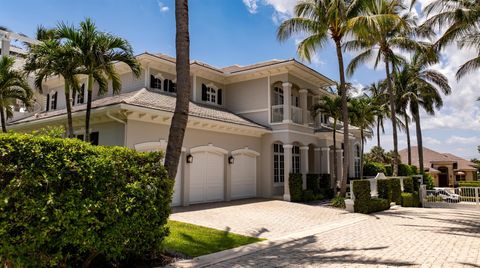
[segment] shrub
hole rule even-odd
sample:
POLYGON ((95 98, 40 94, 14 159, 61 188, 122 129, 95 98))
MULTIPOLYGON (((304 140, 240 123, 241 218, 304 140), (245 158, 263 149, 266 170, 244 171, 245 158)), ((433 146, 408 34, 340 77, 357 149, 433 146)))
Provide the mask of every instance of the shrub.
POLYGON ((423 176, 423 180, 427 190, 433 190, 434 188, 434 180, 432 175, 428 173, 424 173, 423 176))
POLYGON ((319 193, 325 197, 328 198, 332 198, 334 195, 334 190, 331 188, 330 183, 330 174, 320 174, 320 179, 319 184, 320 188, 319 193))
POLYGON ((370 182, 367 180, 357 180, 352 182, 353 184, 353 193, 355 198, 354 207, 354 211, 356 212, 365 213, 367 214, 369 210, 368 209, 368 204, 371 198, 370 191, 371 191, 370 186, 370 182))
POLYGON ((382 180, 377 180, 377 187, 378 197, 384 199, 388 200, 390 202, 392 201, 392 197, 391 180, 389 179, 380 179, 382 180))
POLYGON ((393 169, 392 165, 385 165, 385 171, 386 169, 385 175, 388 176, 393 176, 393 169))
POLYGON ((364 170, 363 175, 366 176, 375 176, 379 173, 386 173, 386 171, 385 167, 383 163, 374 162, 370 162, 365 164, 363 170, 364 170))
POLYGON ((331 205, 338 208, 344 208, 346 207, 345 202, 345 198, 338 196, 331 199, 331 205))
POLYGON ((381 211, 388 210, 390 207, 390 203, 388 200, 380 198, 373 198, 369 200, 368 207, 368 213, 372 213, 381 211))
POLYGON ((302 201, 303 193, 303 183, 302 174, 296 173, 290 173, 289 178, 289 185, 290 191, 291 201, 295 202, 299 202, 302 201))
POLYGON ((161 153, 138 153, 128 148, 93 146, 76 139, 63 139, 12 133, 0 135, 0 206, 0 263, 15 267, 34 266, 79 266, 88 259, 98 255, 109 261, 117 261, 130 257, 146 256, 156 253, 160 249, 164 237, 169 233, 165 225, 169 216, 173 184, 173 180, 167 178, 167 174, 161 163, 162 157, 161 153))
POLYGON ((419 197, 417 192, 413 193, 405 193, 405 192, 401 194, 401 206, 404 207, 418 207, 420 206, 419 197))
POLYGON ((413 174, 411 175, 417 175, 418 174, 418 170, 417 166, 413 165, 410 165, 410 168, 413 174))
POLYGON ((302 200, 303 202, 307 202, 314 201, 315 199, 315 195, 312 190, 304 190, 302 194, 302 200))
POLYGON ((404 192, 409 193, 413 193, 414 191, 414 187, 413 178, 411 177, 407 177, 409 178, 404 178, 403 180, 404 192))
POLYGON ((459 183, 459 187, 480 187, 480 181, 460 181, 459 183))
POLYGON ((306 178, 307 180, 307 189, 310 190, 311 190, 316 194, 320 192, 320 175, 318 174, 307 174, 306 178))
POLYGON ((404 164, 403 165, 402 163, 398 165, 398 176, 410 176, 415 174, 413 172, 410 165, 404 164))
POLYGON ((390 181, 390 187, 392 192, 391 197, 391 201, 395 202, 397 204, 401 204, 401 195, 402 191, 401 190, 401 186, 400 179, 398 178, 391 178, 390 181))

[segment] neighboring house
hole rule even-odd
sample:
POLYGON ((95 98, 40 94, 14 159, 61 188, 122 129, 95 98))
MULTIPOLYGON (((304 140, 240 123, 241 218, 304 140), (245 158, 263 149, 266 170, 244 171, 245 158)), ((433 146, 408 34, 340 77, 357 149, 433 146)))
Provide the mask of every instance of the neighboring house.
MULTIPOLYGON (((474 163, 449 153, 440 153, 424 147, 423 152, 424 161, 423 165, 426 172, 430 173, 434 178, 434 184, 438 187, 454 187, 460 181, 472 181, 477 180, 477 170, 474 163)), ((419 165, 418 150, 416 146, 411 147, 412 164, 418 167, 419 165)), ((408 153, 407 149, 402 149, 399 153, 402 163, 408 163, 408 153)))
MULTIPOLYGON (((189 118, 174 190, 173 205, 180 205, 255 197, 282 197, 286 200, 290 200, 289 190, 287 182, 289 173, 302 173, 305 179, 307 173, 332 173, 333 150, 330 118, 321 115, 311 119, 309 108, 323 96, 331 94, 325 90, 335 82, 295 60, 274 60, 247 66, 233 66, 218 68, 196 61, 191 62, 191 97, 189 118)), ((112 89, 105 96, 98 96, 96 87, 93 92, 91 139, 94 144, 126 146, 141 151, 165 150, 171 121, 175 105, 176 84, 175 59, 164 55, 145 53, 136 56, 142 67, 142 76, 135 78, 125 64, 116 65, 121 76, 122 86, 121 94, 112 96, 112 89)), ((52 78, 45 82, 44 95, 37 95, 36 100, 43 110, 10 120, 9 128, 18 131, 29 131, 47 126, 67 124, 62 79, 52 78)), ((82 91, 73 98, 73 124, 78 137, 83 139, 86 102, 86 79, 82 77, 82 91)), ((358 129, 353 128, 350 137, 352 151, 349 172, 350 177, 358 177, 360 143, 358 129)), ((337 136, 338 166, 340 175, 343 161, 342 146, 343 134, 339 128, 337 136)))

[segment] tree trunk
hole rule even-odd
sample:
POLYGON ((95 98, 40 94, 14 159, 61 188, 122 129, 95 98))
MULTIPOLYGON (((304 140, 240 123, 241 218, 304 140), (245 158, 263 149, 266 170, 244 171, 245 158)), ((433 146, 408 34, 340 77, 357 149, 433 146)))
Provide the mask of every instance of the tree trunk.
POLYGON ((344 132, 343 139, 343 169, 341 181, 340 193, 341 197, 346 195, 346 185, 348 176, 350 147, 349 144, 349 122, 348 113, 347 90, 345 80, 344 65, 343 60, 342 49, 341 45, 340 40, 335 40, 339 71, 340 79, 340 86, 342 106, 343 134, 344 132))
POLYGON ((385 55, 385 62, 387 81, 387 86, 389 97, 390 106, 391 114, 392 129, 393 139, 393 149, 394 153, 393 158, 393 176, 397 176, 398 172, 398 140, 396 122, 395 100, 395 96, 393 87, 391 79, 389 61, 388 63, 388 59, 385 55))
POLYGON ((65 87, 64 85, 65 91, 66 106, 67 114, 67 137, 72 138, 74 137, 73 123, 72 116, 72 102, 70 99, 70 91, 69 87, 67 83, 65 83, 65 87))
POLYGON ((84 140, 88 142, 90 141, 90 125, 91 107, 93 91, 93 76, 91 73, 88 77, 87 99, 87 105, 85 121, 85 131, 84 140))
POLYGON ((417 108, 417 113, 416 113, 413 115, 415 120, 416 128, 417 143, 419 162, 419 168, 420 174, 424 175, 422 174, 424 173, 423 154, 423 146, 422 133, 420 121, 420 117, 418 109, 417 108))
POLYGON ((1 124, 2 126, 2 130, 5 134, 7 132, 6 123, 5 113, 5 109, 4 107, 0 107, 1 108, 0 111, 1 124))
POLYGON ((337 159, 336 154, 337 156, 336 149, 336 130, 337 120, 338 119, 334 118, 333 131, 333 148, 334 146, 333 153, 333 172, 331 172, 332 177, 331 179, 331 183, 332 183, 331 187, 334 191, 336 194, 337 188, 338 171, 337 166, 337 159))
POLYGON ((364 157, 364 130, 365 129, 361 128, 361 148, 360 165, 360 179, 363 179, 363 169, 364 165, 363 161, 364 157))
POLYGON ((165 166, 168 172, 169 178, 175 178, 180 157, 184 137, 188 119, 189 106, 191 82, 190 81, 190 59, 189 54, 190 50, 189 29, 188 0, 175 0, 176 32, 176 63, 177 85, 177 92, 176 105, 170 128, 169 136, 165 161, 165 166))
POLYGON ((380 140, 380 121, 378 117, 377 118, 377 147, 381 147, 380 140))
POLYGON ((407 142, 408 162, 408 165, 411 165, 411 143, 410 139, 409 124, 408 122, 409 120, 408 116, 405 112, 405 124, 406 128, 407 142))

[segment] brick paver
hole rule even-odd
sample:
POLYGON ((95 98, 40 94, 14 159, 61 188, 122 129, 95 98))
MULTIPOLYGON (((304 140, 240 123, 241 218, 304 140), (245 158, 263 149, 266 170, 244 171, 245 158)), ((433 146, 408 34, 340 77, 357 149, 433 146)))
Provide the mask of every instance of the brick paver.
POLYGON ((217 203, 204 204, 175 208, 170 219, 209 227, 222 230, 226 230, 235 233, 271 239, 285 236, 294 233, 301 232, 326 223, 358 217, 360 215, 348 213, 346 211, 328 207, 323 205, 308 205, 277 200, 255 199, 217 203))
POLYGON ((368 219, 347 227, 299 239, 277 246, 212 265, 212 267, 387 267, 410 266, 433 267, 480 267, 480 213, 476 211, 465 211, 450 209, 399 208, 375 214, 368 219))

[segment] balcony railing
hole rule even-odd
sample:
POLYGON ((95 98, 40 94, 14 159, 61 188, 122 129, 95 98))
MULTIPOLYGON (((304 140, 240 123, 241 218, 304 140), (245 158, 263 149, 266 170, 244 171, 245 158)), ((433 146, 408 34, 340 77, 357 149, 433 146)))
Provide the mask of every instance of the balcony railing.
POLYGON ((272 122, 275 123, 282 122, 283 120, 283 105, 274 105, 273 104, 271 113, 272 115, 272 122))
POLYGON ((291 109, 291 117, 293 122, 298 124, 302 124, 303 122, 303 112, 301 108, 299 107, 292 106, 291 109))

